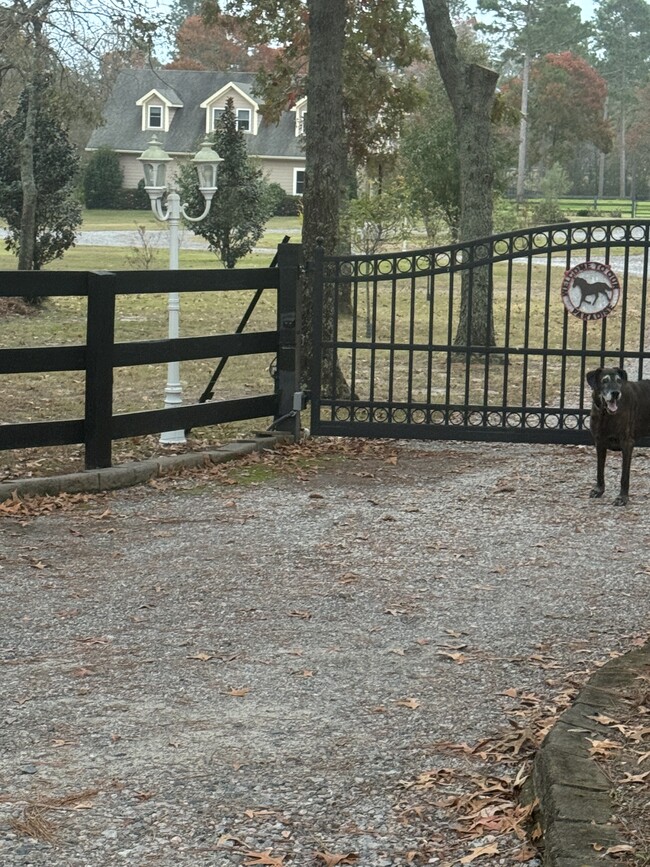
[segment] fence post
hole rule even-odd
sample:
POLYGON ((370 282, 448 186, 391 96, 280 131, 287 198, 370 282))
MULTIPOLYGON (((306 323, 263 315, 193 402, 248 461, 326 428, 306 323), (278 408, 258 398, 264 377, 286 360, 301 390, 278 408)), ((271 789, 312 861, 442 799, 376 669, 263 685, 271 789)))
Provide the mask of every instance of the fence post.
POLYGON ((85 416, 84 430, 85 458, 86 469, 111 467, 112 445, 113 358, 116 281, 116 275, 111 272, 99 271, 88 273, 88 289, 86 351, 85 416))
POLYGON ((299 360, 300 309, 298 288, 302 255, 302 245, 283 243, 278 246, 278 261, 279 277, 277 321, 279 343, 277 359, 277 370, 276 387, 279 397, 278 412, 273 427, 278 430, 292 432, 297 440, 300 435, 300 411, 302 407, 299 360))

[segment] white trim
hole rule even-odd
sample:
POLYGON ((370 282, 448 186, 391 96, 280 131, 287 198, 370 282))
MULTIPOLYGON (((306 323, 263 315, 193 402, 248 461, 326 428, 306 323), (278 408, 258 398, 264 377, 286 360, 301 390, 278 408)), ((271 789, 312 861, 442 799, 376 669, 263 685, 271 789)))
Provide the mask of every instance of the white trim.
POLYGON ((249 104, 251 108, 250 128, 248 132, 253 134, 257 134, 259 122, 259 104, 232 81, 231 81, 209 97, 200 104, 200 108, 206 109, 206 133, 208 134, 214 131, 212 110, 214 107, 221 108, 216 103, 223 102, 224 108, 228 92, 233 91, 249 104))
POLYGON ((141 124, 142 131, 152 130, 153 131, 168 132, 171 120, 171 109, 182 108, 182 104, 177 104, 172 102, 161 94, 158 90, 153 89, 136 101, 136 106, 140 106, 142 111, 141 124), (150 126, 149 108, 153 106, 157 106, 162 108, 161 126, 150 126))
POLYGON ((304 134, 304 117, 307 111, 307 98, 306 96, 299 99, 290 110, 290 111, 295 113, 295 133, 296 137, 300 136, 304 134))

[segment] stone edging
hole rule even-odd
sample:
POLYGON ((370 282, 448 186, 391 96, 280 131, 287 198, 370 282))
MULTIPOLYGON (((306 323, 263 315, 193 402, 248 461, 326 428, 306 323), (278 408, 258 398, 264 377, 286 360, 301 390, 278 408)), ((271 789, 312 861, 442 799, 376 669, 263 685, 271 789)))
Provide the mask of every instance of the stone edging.
POLYGON ((153 478, 170 474, 182 469, 226 462, 256 451, 274 447, 290 438, 287 434, 275 433, 266 434, 260 433, 253 438, 230 443, 213 450, 164 456, 153 459, 101 469, 49 477, 24 479, 0 483, 0 502, 10 499, 15 495, 19 497, 32 496, 55 496, 62 493, 93 493, 127 487, 146 482, 153 478))
POLYGON ((593 846, 611 847, 621 842, 611 821, 612 809, 611 791, 614 786, 589 755, 587 737, 606 738, 611 732, 590 718, 600 713, 612 716, 621 701, 619 689, 631 684, 638 674, 641 667, 650 665, 650 643, 611 661, 594 673, 571 707, 562 714, 543 742, 535 758, 532 777, 532 789, 539 802, 539 818, 543 833, 543 864, 547 867, 600 867, 617 863, 612 858, 602 856, 593 846))

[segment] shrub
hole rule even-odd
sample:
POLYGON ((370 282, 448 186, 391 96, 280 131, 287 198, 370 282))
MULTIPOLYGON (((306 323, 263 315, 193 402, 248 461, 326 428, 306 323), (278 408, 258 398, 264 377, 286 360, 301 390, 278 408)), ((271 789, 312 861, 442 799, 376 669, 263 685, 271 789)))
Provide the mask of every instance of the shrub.
POLYGON ((287 197, 287 194, 281 185, 275 182, 267 183, 264 189, 264 197, 269 213, 274 216, 281 215, 284 201, 287 197))
POLYGON ((133 189, 121 189, 119 199, 119 208, 125 210, 139 210, 146 211, 150 210, 150 199, 145 189, 145 184, 144 179, 140 179, 137 188, 133 189))
POLYGON ((122 191, 123 175, 118 155, 113 149, 105 147, 99 149, 92 154, 86 167, 84 175, 84 192, 85 204, 88 209, 118 209, 120 205, 122 191))
POLYGON ((291 196, 285 194, 284 199, 279 204, 273 215, 276 216, 299 216, 302 212, 302 196, 291 196))

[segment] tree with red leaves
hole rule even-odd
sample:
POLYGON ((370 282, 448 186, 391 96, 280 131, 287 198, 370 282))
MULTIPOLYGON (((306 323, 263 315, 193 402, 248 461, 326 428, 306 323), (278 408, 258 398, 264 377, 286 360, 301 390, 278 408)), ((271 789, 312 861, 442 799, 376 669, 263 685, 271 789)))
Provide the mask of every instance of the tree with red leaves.
POLYGON ((610 124, 603 116, 608 87, 601 75, 582 58, 568 51, 557 54, 548 54, 533 64, 531 72, 530 125, 530 152, 533 162, 548 168, 557 162, 565 167, 586 142, 593 144, 601 153, 608 153, 612 145, 612 132, 610 124))
POLYGON ((263 43, 251 47, 244 28, 240 20, 231 15, 221 14, 206 21, 198 13, 185 18, 175 36, 176 50, 174 60, 166 66, 170 69, 229 70, 256 72, 263 70, 270 71, 280 50, 263 43))

